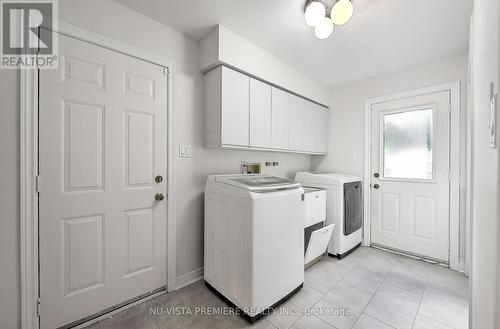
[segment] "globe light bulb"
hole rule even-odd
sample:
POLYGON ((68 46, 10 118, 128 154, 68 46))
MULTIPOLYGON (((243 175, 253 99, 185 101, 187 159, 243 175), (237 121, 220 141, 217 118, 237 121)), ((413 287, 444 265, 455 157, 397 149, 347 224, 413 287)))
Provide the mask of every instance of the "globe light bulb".
POLYGON ((314 1, 309 4, 306 9, 305 14, 305 20, 307 25, 314 27, 320 23, 325 16, 326 14, 326 9, 324 5, 320 2, 314 1))
POLYGON ((353 10, 354 10, 352 2, 349 0, 338 0, 334 5, 331 11, 331 15, 330 16, 332 20, 335 25, 342 25, 348 22, 351 18, 353 14, 353 10))
POLYGON ((332 20, 328 17, 324 17, 322 21, 315 27, 314 32, 317 38, 322 40, 327 38, 332 34, 334 27, 332 20))

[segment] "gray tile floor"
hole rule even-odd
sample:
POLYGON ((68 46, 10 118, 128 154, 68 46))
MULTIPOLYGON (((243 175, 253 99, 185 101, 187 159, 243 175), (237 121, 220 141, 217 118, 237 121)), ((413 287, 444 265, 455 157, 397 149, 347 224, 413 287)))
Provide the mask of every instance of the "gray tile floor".
POLYGON ((468 322, 468 278, 446 268, 371 248, 358 248, 355 252, 341 260, 326 257, 305 271, 305 287, 273 313, 252 326, 235 314, 201 314, 205 305, 227 310, 226 304, 213 294, 200 282, 194 284, 174 292, 163 295, 96 323, 89 329, 198 328, 245 328, 268 329, 282 328, 305 329, 387 329, 391 328, 412 329, 466 329, 468 322), (151 309, 164 312, 160 315, 150 315, 151 309), (168 314, 167 310, 173 309, 182 314, 168 314))

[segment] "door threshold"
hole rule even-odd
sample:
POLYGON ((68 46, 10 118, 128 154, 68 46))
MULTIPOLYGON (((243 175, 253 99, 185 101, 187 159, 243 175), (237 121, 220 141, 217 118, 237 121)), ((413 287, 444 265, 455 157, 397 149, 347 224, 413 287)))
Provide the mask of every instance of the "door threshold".
POLYGON ((163 286, 148 293, 143 294, 137 297, 130 299, 118 304, 107 308, 101 311, 80 319, 58 328, 56 329, 78 329, 85 328, 97 322, 107 318, 128 309, 164 294, 167 293, 167 287, 163 286))
POLYGON ((371 243, 370 247, 392 253, 422 261, 432 264, 437 265, 442 265, 448 267, 449 267, 449 262, 448 262, 430 257, 419 254, 401 250, 394 248, 381 245, 375 243, 371 243))

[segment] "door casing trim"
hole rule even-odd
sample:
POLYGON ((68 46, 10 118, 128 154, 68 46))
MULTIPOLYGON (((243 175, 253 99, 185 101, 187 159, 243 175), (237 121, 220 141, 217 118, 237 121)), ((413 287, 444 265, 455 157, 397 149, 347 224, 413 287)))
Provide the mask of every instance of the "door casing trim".
MULTIPOLYGON (((21 329, 39 329, 38 307, 39 291, 38 222, 38 195, 37 191, 38 155, 38 70, 32 69, 20 69, 20 216, 20 251, 21 295, 21 329)), ((174 94, 175 62, 171 60, 155 54, 146 52, 140 49, 79 27, 74 26, 60 20, 55 32, 130 56, 151 63, 167 68, 168 85, 167 122, 167 192, 168 199, 167 208, 167 290, 171 291, 176 289, 176 234, 175 157, 175 127, 174 94)))
POLYGON ((372 105, 388 101, 447 91, 450 93, 450 196, 449 200, 450 204, 449 247, 449 265, 451 269, 457 270, 463 270, 464 266, 459 260, 460 190, 460 125, 461 97, 460 93, 461 83, 459 80, 423 88, 416 89, 394 94, 368 99, 365 102, 365 113, 364 132, 365 136, 364 145, 364 177, 363 181, 364 193, 364 209, 363 246, 370 246, 371 242, 371 220, 370 216, 371 202, 371 190, 370 186, 371 176, 372 129, 371 125, 372 115, 372 105))

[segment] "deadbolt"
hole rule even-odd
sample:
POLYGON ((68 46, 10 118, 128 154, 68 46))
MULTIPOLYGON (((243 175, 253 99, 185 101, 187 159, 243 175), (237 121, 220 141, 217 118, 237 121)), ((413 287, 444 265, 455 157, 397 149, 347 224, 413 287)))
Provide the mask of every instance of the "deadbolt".
POLYGON ((375 189, 379 189, 379 184, 374 184, 373 186, 375 189))
POLYGON ((374 177, 377 178, 379 178, 379 173, 374 173, 374 177))
POLYGON ((163 177, 161 175, 157 175, 155 178, 156 183, 161 183, 163 181, 163 177))
POLYGON ((156 193, 154 197, 156 199, 154 200, 160 201, 164 200, 164 197, 162 193, 156 193))

